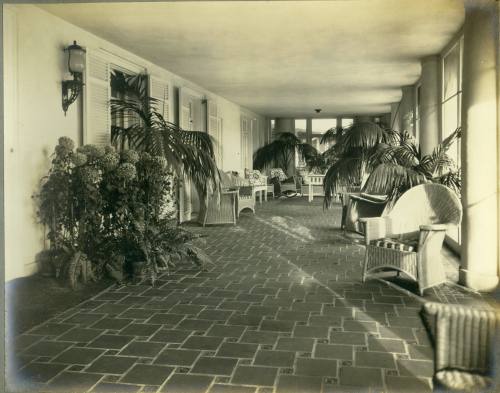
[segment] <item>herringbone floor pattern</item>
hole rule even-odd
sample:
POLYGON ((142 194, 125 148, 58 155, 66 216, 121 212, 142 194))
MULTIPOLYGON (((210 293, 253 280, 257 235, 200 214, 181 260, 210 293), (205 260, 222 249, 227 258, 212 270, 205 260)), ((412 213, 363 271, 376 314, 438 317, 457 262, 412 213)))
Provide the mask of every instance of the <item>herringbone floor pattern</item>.
MULTIPOLYGON (((256 215, 242 213, 237 226, 190 227, 204 236, 204 247, 214 262, 203 271, 187 266, 161 278, 155 288, 145 285, 111 287, 92 299, 51 319, 12 340, 7 358, 12 391, 41 392, 100 392, 237 393, 430 392, 433 372, 433 351, 418 314, 421 304, 419 300, 378 281, 360 282, 363 247, 345 238, 339 229, 340 206, 324 212, 319 199, 309 205, 303 198, 273 200, 258 206, 256 215)), ((429 291, 428 297, 448 302, 479 301, 476 297, 452 287, 429 291)))

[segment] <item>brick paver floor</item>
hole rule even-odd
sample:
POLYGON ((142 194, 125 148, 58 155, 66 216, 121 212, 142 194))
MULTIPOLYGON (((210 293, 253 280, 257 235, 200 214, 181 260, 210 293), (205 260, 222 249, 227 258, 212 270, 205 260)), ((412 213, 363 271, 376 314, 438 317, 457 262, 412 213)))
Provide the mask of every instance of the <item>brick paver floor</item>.
MULTIPOLYGON (((187 265, 162 276, 155 288, 146 285, 114 286, 76 307, 62 313, 12 340, 8 359, 11 390, 39 392, 98 392, 237 393, 430 392, 433 369, 433 351, 419 316, 421 300, 376 280, 360 283, 364 247, 345 237, 339 229, 340 206, 324 211, 319 199, 310 204, 302 198, 274 200, 257 206, 257 214, 242 213, 237 226, 191 227, 194 231, 206 235, 204 248, 214 261, 202 271, 187 265)), ((426 298, 450 302, 479 302, 482 298, 453 286, 428 291, 426 298)), ((452 261, 448 266, 452 277, 454 273, 452 261)))

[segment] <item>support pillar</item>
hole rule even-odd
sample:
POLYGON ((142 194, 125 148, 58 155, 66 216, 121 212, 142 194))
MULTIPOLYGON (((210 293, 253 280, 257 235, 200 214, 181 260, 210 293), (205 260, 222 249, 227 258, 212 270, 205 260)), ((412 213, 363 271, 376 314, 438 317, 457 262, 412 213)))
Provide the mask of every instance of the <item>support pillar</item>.
POLYGON ((276 118, 275 123, 275 130, 278 132, 289 132, 293 133, 295 132, 295 128, 294 119, 292 118, 276 118))
POLYGON ((439 107, 440 103, 439 96, 439 82, 438 73, 440 62, 438 56, 429 56, 422 60, 421 86, 420 89, 420 129, 419 144, 423 155, 429 155, 438 144, 440 131, 439 122, 439 107))
POLYGON ((403 94, 402 99, 400 110, 401 128, 414 136, 415 136, 415 130, 414 123, 415 119, 414 112, 414 86, 413 85, 409 86, 404 86, 402 89, 403 94))
MULTIPOLYGON (((293 118, 277 118, 275 122, 275 128, 277 132, 289 132, 295 134, 295 119, 293 118)), ((288 168, 284 168, 287 175, 291 175, 295 173, 295 165, 296 157, 294 158, 290 164, 288 168)))
POLYGON ((306 121, 306 143, 311 144, 312 144, 312 118, 307 118, 306 121))
POLYGON ((497 194, 498 188, 497 123, 497 100, 496 49, 498 45, 498 37, 496 29, 498 7, 493 0, 475 0, 466 2, 466 15, 464 29, 462 124, 463 133, 462 140, 462 199, 464 210, 462 225, 462 262, 460 272, 460 283, 480 291, 493 291, 498 284, 498 229, 497 194))
POLYGON ((401 102, 391 103, 391 123, 388 125, 394 130, 399 131, 402 129, 401 126, 401 111, 400 113, 401 107, 401 102))

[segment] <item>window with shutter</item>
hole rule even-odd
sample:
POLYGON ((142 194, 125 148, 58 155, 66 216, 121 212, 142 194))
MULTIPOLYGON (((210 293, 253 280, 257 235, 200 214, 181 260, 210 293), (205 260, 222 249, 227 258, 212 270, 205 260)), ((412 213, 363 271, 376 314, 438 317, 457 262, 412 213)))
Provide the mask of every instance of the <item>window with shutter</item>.
POLYGON ((169 86, 168 82, 159 78, 155 76, 150 76, 149 81, 150 96, 158 101, 156 104, 156 109, 163 117, 165 121, 170 121, 170 101, 169 86))
POLYGON ((83 140, 84 144, 91 143, 91 144, 104 145, 110 143, 110 111, 109 107, 110 93, 110 66, 104 57, 99 56, 98 52, 87 51, 87 56, 85 96, 86 96, 85 105, 85 128, 83 140))

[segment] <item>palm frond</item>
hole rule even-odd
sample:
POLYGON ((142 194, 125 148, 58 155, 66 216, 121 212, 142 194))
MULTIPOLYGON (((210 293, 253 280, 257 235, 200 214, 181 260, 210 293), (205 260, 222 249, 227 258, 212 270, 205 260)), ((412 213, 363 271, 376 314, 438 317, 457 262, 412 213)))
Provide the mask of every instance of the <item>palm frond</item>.
POLYGON ((339 140, 343 133, 343 129, 340 127, 332 127, 323 134, 320 141, 320 144, 324 144, 330 142, 336 142, 339 140))
POLYGON ((358 122, 345 129, 337 144, 344 147, 345 151, 354 148, 371 148, 380 143, 385 142, 386 138, 388 137, 386 132, 381 127, 374 123, 368 122, 358 122))
POLYGON ((112 126, 112 143, 121 148, 128 147, 149 152, 150 154, 164 156, 171 168, 180 176, 185 175, 191 179, 198 190, 205 194, 209 184, 214 185, 213 189, 219 189, 219 173, 215 161, 212 138, 204 132, 190 131, 183 130, 178 126, 165 120, 156 109, 160 101, 151 97, 147 96, 147 84, 144 79, 136 76, 131 76, 117 82, 127 84, 127 92, 132 92, 128 98, 111 100, 111 115, 119 115, 132 126, 124 127, 112 126))
POLYGON ((404 166, 393 162, 387 162, 379 165, 372 171, 363 189, 364 192, 373 194, 388 195, 389 199, 394 199, 400 196, 406 190, 416 185, 428 182, 427 177, 413 168, 404 166))
POLYGON ((444 174, 433 179, 434 182, 444 185, 451 189, 459 196, 460 196, 461 184, 461 175, 459 170, 453 170, 455 171, 450 171, 444 174))
POLYGON ((330 167, 325 175, 324 182, 324 190, 325 194, 324 203, 324 207, 329 207, 331 204, 333 196, 338 192, 339 188, 357 184, 360 180, 361 165, 362 161, 360 157, 350 157, 343 159, 336 162, 330 167))
POLYGON ((425 171, 433 176, 439 176, 445 173, 454 167, 454 160, 446 154, 449 149, 457 139, 461 137, 461 129, 459 126, 455 131, 442 141, 439 145, 435 147, 431 154, 423 158, 421 164, 425 171))
POLYGON ((253 165, 255 169, 262 170, 266 168, 273 167, 277 167, 281 168, 286 171, 288 169, 283 167, 284 165, 282 161, 281 156, 282 152, 285 147, 280 140, 275 140, 270 143, 259 148, 254 154, 253 161, 253 165))

